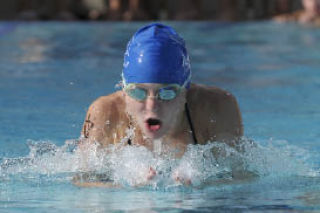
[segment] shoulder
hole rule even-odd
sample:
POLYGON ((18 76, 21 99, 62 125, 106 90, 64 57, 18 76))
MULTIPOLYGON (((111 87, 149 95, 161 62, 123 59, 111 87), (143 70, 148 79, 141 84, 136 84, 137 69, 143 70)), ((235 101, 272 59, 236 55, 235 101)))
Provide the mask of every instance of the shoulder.
POLYGON ((215 106, 218 104, 225 104, 229 102, 231 104, 235 102, 236 102, 236 100, 234 96, 229 92, 225 90, 216 87, 208 86, 203 85, 193 84, 189 90, 187 94, 187 98, 188 102, 195 103, 199 106, 203 104, 204 103, 212 106, 213 103, 215 106))
POLYGON ((221 118, 223 119, 230 118, 230 121, 235 119, 231 119, 230 117, 238 118, 240 114, 238 104, 235 97, 229 92, 225 90, 215 87, 210 86, 198 85, 194 84, 188 92, 187 99, 188 104, 192 110, 202 117, 206 117, 209 115, 214 115, 215 119, 221 118))
POLYGON ((201 141, 205 142, 209 140, 218 140, 225 141, 237 137, 241 136, 243 134, 242 125, 242 121, 240 111, 235 97, 229 92, 225 90, 215 87, 199 85, 194 85, 188 90, 187 99, 188 105, 194 121, 197 131, 197 133, 201 141))
POLYGON ((102 144, 107 144, 111 141, 111 138, 115 132, 117 134, 122 131, 123 127, 128 123, 128 119, 125 112, 125 104, 123 96, 121 90, 112 94, 105 96, 100 97, 93 102, 88 109, 86 117, 84 122, 82 131, 82 135, 94 141, 98 141, 102 144))
POLYGON ((124 110, 125 106, 124 97, 123 99, 122 91, 118 91, 116 92, 106 96, 102 96, 95 100, 90 106, 87 112, 95 115, 102 115, 106 116, 110 114, 124 110))
POLYGON ((92 108, 100 108, 111 107, 115 105, 124 105, 124 99, 122 93, 122 91, 118 91, 116 92, 106 96, 102 96, 98 98, 90 105, 89 109, 92 108))
POLYGON ((107 96, 104 96, 100 97, 93 102, 90 106, 87 113, 87 119, 92 121, 93 122, 97 124, 95 125, 102 127, 102 126, 109 129, 119 126, 119 123, 122 123, 127 120, 126 112, 125 107, 125 103, 122 91, 119 91, 114 93, 107 96), (108 124, 107 126, 104 124, 108 124))

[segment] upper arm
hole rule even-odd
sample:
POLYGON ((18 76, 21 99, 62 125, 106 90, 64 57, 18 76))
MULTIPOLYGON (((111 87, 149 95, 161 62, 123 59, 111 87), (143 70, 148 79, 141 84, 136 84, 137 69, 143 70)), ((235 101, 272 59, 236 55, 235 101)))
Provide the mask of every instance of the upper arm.
POLYGON ((109 110, 106 104, 104 104, 101 98, 91 104, 88 110, 84 121, 83 126, 81 133, 81 135, 85 138, 89 139, 89 141, 95 141, 99 142, 103 140, 106 135, 106 122, 108 119, 109 110))
POLYGON ((223 139, 232 140, 237 139, 243 135, 243 128, 241 115, 238 104, 235 97, 229 93, 226 93, 225 97, 223 97, 220 104, 219 105, 219 118, 218 133, 219 133, 217 137, 223 139))
POLYGON ((127 114, 125 112, 125 104, 122 97, 121 92, 117 92, 107 96, 101 97, 92 103, 88 110, 83 126, 81 133, 83 137, 89 139, 90 142, 98 142, 102 145, 112 144, 117 143, 125 135, 128 122, 127 114))
POLYGON ((241 115, 238 104, 235 97, 231 94, 225 91, 218 88, 206 88, 201 95, 197 95, 202 98, 202 102, 201 106, 197 103, 196 117, 198 125, 199 137, 203 143, 207 143, 209 141, 217 141, 224 142, 232 146, 243 134, 243 128, 241 115))

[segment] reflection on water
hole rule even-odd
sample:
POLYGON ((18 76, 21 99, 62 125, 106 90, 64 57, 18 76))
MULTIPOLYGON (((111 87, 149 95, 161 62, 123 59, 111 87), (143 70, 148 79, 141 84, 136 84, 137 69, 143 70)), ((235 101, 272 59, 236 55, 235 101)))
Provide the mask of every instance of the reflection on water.
POLYGON ((26 38, 28 39, 22 41, 19 45, 20 49, 21 47, 22 52, 21 56, 19 60, 20 63, 25 63, 42 62, 46 60, 46 52, 50 46, 49 44, 44 41, 40 39, 34 38, 26 38))
POLYGON ((320 189, 315 190, 314 188, 312 191, 310 191, 306 192, 296 198, 300 200, 307 206, 319 206, 320 208, 320 189))

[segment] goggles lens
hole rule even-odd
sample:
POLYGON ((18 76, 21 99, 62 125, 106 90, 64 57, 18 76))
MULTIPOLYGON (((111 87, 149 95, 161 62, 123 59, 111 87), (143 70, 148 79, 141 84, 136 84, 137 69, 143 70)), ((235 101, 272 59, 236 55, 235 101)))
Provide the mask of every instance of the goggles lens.
MULTIPOLYGON (((180 90, 180 87, 175 85, 173 86, 168 86, 158 89, 156 96, 157 99, 167 101, 173 100, 178 94, 180 90)), ((124 88, 124 91, 132 98, 139 101, 142 101, 146 99, 148 95, 148 90, 144 88, 139 87, 133 84, 130 84, 124 88)))
POLYGON ((158 90, 158 98, 161 100, 172 100, 176 97, 178 92, 176 91, 178 90, 172 87, 164 87, 166 88, 162 88, 158 90))
POLYGON ((142 88, 137 87, 133 88, 125 90, 126 93, 132 98, 136 100, 141 101, 145 100, 147 96, 147 90, 146 90, 142 88))

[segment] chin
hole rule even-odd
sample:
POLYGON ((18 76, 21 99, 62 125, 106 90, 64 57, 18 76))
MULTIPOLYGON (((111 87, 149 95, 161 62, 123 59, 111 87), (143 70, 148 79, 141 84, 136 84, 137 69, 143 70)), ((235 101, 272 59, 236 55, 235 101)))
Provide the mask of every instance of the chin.
POLYGON ((142 132, 144 136, 145 137, 152 140, 159 139, 163 137, 167 134, 167 130, 166 132, 164 128, 163 130, 163 127, 158 130, 156 131, 150 131, 149 129, 145 128, 144 127, 142 132))
POLYGON ((144 136, 148 138, 149 139, 156 140, 154 139, 158 139, 161 138, 165 135, 160 133, 162 132, 152 132, 146 131, 148 132, 144 132, 144 136))

